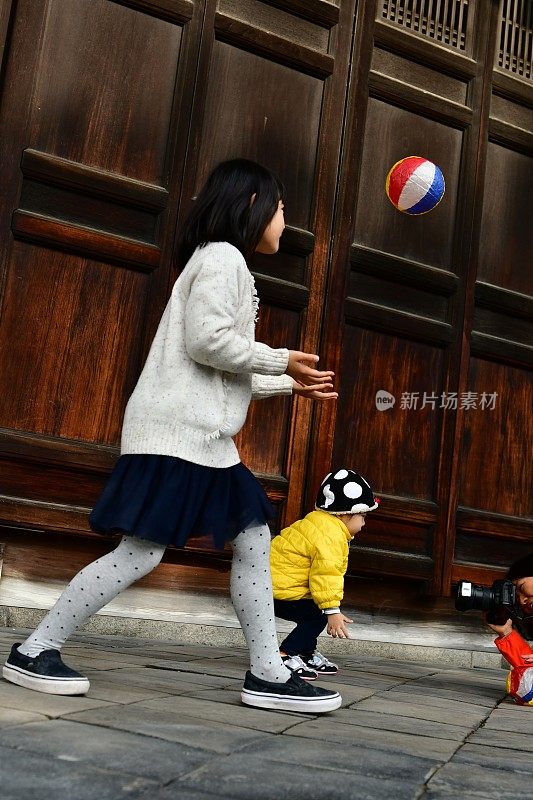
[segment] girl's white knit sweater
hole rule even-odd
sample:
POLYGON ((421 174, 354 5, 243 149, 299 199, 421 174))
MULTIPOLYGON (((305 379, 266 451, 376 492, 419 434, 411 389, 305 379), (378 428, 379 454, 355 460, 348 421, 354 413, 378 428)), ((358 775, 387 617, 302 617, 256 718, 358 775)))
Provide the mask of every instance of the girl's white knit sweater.
POLYGON ((196 249, 174 286, 171 297, 163 314, 142 373, 126 407, 122 433, 121 454, 159 454, 179 457, 197 464, 221 468, 232 466, 241 460, 232 438, 243 426, 252 395, 260 397, 292 393, 292 379, 285 374, 289 353, 287 349, 275 349, 254 340, 255 322, 258 303, 254 280, 240 251, 228 242, 215 242, 196 249))

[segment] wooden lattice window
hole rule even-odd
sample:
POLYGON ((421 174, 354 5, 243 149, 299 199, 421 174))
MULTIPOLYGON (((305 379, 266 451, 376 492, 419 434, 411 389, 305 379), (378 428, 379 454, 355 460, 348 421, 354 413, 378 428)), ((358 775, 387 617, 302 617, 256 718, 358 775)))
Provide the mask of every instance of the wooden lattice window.
POLYGON ((532 62, 533 58, 533 0, 501 0, 500 13, 501 26, 499 46, 496 56, 496 65, 500 68, 509 71, 519 77, 531 80, 533 76, 532 62))
POLYGON ((472 4, 471 0, 381 0, 381 19, 402 27, 410 32, 435 40, 441 44, 460 51, 466 51, 469 44, 469 11, 472 4))

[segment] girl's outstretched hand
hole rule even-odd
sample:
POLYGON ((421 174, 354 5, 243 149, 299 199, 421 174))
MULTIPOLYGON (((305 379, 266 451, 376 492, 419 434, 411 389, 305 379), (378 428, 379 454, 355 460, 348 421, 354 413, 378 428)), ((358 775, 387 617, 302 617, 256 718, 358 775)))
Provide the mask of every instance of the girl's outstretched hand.
POLYGON ((332 379, 335 374, 331 371, 320 371, 314 368, 319 359, 318 355, 305 353, 300 351, 295 351, 289 350, 289 359, 286 374, 293 378, 294 384, 293 389, 294 393, 320 400, 333 399, 337 399, 338 393, 329 391, 333 388, 332 379))
POLYGON ((306 397, 317 400, 333 400, 338 398, 338 393, 330 390, 334 388, 332 383, 319 383, 306 386, 300 384, 293 380, 293 394, 297 394, 306 397))

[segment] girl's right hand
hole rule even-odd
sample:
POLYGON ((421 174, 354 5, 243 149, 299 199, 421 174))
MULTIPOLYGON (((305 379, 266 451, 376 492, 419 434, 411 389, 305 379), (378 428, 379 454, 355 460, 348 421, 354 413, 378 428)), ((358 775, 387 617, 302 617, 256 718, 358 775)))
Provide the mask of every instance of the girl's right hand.
POLYGON ((302 386, 314 386, 315 389, 322 384, 330 384, 331 380, 334 375, 333 371, 320 371, 315 369, 311 366, 317 363, 319 359, 319 355, 305 353, 300 351, 294 351, 290 350, 288 364, 286 369, 286 373, 302 386))

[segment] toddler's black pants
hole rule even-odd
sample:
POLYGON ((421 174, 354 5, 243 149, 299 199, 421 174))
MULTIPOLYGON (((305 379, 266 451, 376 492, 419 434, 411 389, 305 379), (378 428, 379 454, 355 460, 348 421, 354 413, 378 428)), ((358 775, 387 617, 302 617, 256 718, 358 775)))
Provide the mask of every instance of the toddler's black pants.
POLYGON ((280 645, 280 649, 288 655, 299 655, 305 657, 310 657, 317 647, 317 638, 327 625, 327 615, 322 612, 313 600, 305 599, 293 601, 279 600, 274 599, 274 611, 276 616, 283 619, 296 622, 296 626, 280 645))

